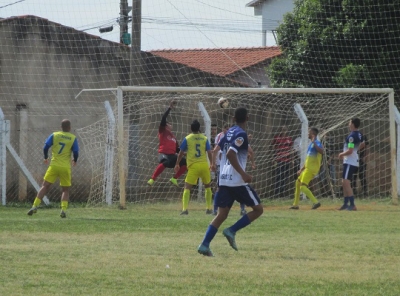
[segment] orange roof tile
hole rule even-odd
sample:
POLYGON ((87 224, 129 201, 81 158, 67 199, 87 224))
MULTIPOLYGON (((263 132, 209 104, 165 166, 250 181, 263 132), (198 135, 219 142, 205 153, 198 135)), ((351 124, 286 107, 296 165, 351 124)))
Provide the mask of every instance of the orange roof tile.
POLYGON ((236 48, 208 49, 185 49, 179 50, 175 49, 167 50, 156 50, 148 51, 152 54, 172 61, 178 63, 223 77, 238 71, 260 63, 277 56, 281 55, 281 50, 276 46, 272 46, 270 47, 236 48))

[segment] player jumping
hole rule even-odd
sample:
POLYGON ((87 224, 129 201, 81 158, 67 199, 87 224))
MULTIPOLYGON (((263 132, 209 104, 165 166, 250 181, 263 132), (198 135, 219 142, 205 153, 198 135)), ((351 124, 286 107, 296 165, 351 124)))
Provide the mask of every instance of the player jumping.
MULTIPOLYGON (((175 101, 171 101, 169 107, 166 111, 162 117, 161 122, 159 128, 158 136, 159 140, 159 147, 158 151, 159 155, 159 164, 154 171, 152 177, 148 180, 147 184, 151 186, 153 185, 157 177, 163 172, 165 168, 174 168, 177 158, 177 154, 179 151, 179 145, 175 136, 172 132, 172 124, 169 122, 167 122, 167 117, 176 104, 175 101)), ((178 186, 177 180, 180 176, 186 172, 186 159, 183 157, 179 164, 180 168, 170 180, 173 185, 178 186)))

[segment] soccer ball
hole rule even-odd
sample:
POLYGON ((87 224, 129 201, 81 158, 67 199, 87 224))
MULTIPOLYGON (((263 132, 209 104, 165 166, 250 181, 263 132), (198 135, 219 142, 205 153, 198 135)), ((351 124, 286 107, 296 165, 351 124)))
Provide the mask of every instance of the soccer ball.
POLYGON ((221 97, 220 99, 219 97, 218 104, 221 108, 227 108, 229 106, 229 102, 228 99, 227 99, 223 97, 221 97))

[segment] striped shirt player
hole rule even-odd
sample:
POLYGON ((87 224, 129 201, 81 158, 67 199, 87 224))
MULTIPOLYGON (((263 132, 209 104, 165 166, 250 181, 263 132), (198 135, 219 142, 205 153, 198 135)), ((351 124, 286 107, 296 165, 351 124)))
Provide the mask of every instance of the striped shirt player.
POLYGON ((216 233, 221 225, 226 219, 235 200, 245 204, 253 209, 249 214, 244 215, 233 225, 223 230, 223 234, 226 238, 233 249, 237 250, 235 239, 236 232, 245 227, 263 214, 263 208, 257 193, 247 184, 252 181, 252 176, 246 173, 246 169, 248 150, 248 139, 247 134, 244 129, 248 120, 247 109, 238 107, 235 111, 235 117, 236 125, 230 128, 224 137, 219 143, 222 153, 219 186, 219 193, 215 201, 218 207, 218 211, 217 215, 212 221, 208 227, 203 240, 198 249, 199 253, 206 256, 213 256, 209 246, 216 233))
POLYGON ((186 157, 188 172, 185 181, 185 186, 182 199, 183 208, 181 214, 182 215, 188 215, 188 205, 190 197, 190 191, 193 185, 197 184, 199 178, 201 178, 205 188, 206 214, 212 214, 212 202, 211 179, 209 160, 211 161, 212 156, 210 143, 206 136, 200 133, 200 121, 194 120, 191 125, 192 133, 185 137, 180 146, 180 152, 179 152, 175 167, 175 172, 178 172, 180 168, 179 164, 185 152, 186 152, 186 157))
POLYGON ((307 154, 304 166, 298 171, 299 176, 296 182, 295 186, 295 190, 294 201, 293 206, 289 208, 295 210, 299 209, 300 193, 304 193, 313 203, 312 209, 318 209, 321 205, 308 187, 310 182, 318 173, 320 169, 322 158, 322 154, 324 153, 324 149, 322 143, 318 139, 318 129, 314 127, 309 129, 308 136, 311 142, 310 143, 307 150, 307 154))
POLYGON ((360 125, 360 119, 354 118, 349 121, 348 127, 349 126, 350 133, 345 139, 343 150, 343 152, 339 154, 339 158, 343 160, 343 183, 344 203, 339 210, 348 210, 353 211, 357 210, 354 201, 354 196, 352 188, 351 183, 353 176, 358 170, 359 162, 358 150, 360 145, 362 141, 362 135, 358 129, 360 125))
POLYGON ((73 154, 73 159, 72 163, 75 167, 79 154, 79 146, 75 135, 70 132, 71 128, 71 124, 69 120, 66 119, 61 122, 62 131, 55 132, 50 135, 45 142, 43 150, 44 154, 44 162, 48 164, 48 152, 51 147, 52 156, 50 164, 44 177, 44 182, 35 199, 32 207, 27 214, 32 215, 35 213, 43 198, 48 191, 51 185, 58 179, 60 180, 60 186, 62 187, 61 204, 61 212, 60 214, 61 218, 66 218, 66 210, 68 206, 69 196, 69 189, 71 185, 71 154, 73 154))

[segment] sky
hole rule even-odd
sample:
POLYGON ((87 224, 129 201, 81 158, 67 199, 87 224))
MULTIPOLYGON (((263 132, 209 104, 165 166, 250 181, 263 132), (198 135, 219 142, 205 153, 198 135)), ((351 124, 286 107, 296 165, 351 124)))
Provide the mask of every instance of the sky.
MULTIPOLYGON (((254 16, 254 8, 245 6, 251 0, 142 0, 142 50, 146 51, 158 49, 220 48, 245 47, 255 47, 262 46, 261 16, 254 16)), ((0 0, 0 18, 24 15, 35 15, 63 25, 72 27, 114 42, 119 42, 119 25, 118 20, 120 12, 120 0, 0 0), (99 28, 113 26, 113 31, 106 33, 99 33, 99 28)), ((276 45, 272 33, 267 33, 267 46, 276 45)), ((128 0, 128 5, 132 6, 132 0, 128 0)))

